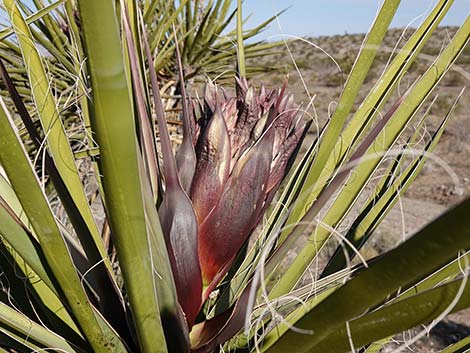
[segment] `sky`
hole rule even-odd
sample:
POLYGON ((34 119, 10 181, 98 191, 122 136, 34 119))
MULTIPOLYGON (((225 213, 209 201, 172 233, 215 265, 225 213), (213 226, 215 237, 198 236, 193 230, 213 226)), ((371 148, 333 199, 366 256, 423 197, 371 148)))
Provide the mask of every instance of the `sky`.
MULTIPOLYGON (((279 17, 279 23, 275 22, 257 38, 274 40, 281 39, 280 34, 300 36, 318 36, 325 35, 361 33, 367 32, 374 19, 380 4, 381 0, 245 0, 243 6, 244 17, 251 14, 247 27, 260 23, 283 9, 288 8, 286 12, 279 17)), ((438 0, 402 0, 392 23, 390 27, 404 27, 409 24, 416 28, 438 0)), ((470 15, 470 0, 456 0, 440 25, 459 25, 463 23, 466 17, 470 15)))
MULTIPOLYGON (((280 40, 283 33, 292 36, 313 36, 361 33, 367 32, 374 19, 382 0, 243 0, 243 11, 244 17, 251 15, 246 28, 254 27, 284 9, 288 9, 256 39, 280 40)), ((416 28, 438 0, 402 0, 390 27, 404 27, 409 24, 416 28)), ((454 0, 454 3, 440 25, 459 25, 463 23, 466 17, 470 15, 470 0, 454 0)), ((231 0, 234 6, 238 2, 231 0)), ((26 0, 27 3, 32 0, 26 0)))

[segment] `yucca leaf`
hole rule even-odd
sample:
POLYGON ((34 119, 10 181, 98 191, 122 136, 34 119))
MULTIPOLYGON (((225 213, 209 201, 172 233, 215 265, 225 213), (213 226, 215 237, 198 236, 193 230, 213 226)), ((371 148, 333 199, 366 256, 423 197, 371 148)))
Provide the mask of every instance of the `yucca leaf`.
POLYGON ((13 308, 31 320, 39 323, 43 326, 54 331, 58 336, 67 337, 68 341, 78 346, 83 348, 88 346, 76 325, 68 314, 64 306, 63 298, 59 299, 56 293, 47 286, 32 270, 6 241, 2 240, 0 244, 0 266, 2 273, 2 284, 8 284, 8 291, 4 291, 0 292, 0 301, 13 308))
MULTIPOLYGON (((395 303, 413 296, 418 293, 434 288, 439 285, 453 280, 453 279, 462 275, 462 270, 470 260, 469 255, 467 251, 466 255, 460 256, 455 260, 454 260, 447 265, 441 268, 423 280, 409 288, 410 289, 403 288, 404 292, 397 297, 392 299, 390 302, 395 303)), ((383 344, 387 343, 389 338, 377 342, 375 342, 368 347, 366 351, 368 353, 378 353, 383 344)), ((277 339, 281 333, 277 330, 268 334, 268 338, 271 334, 275 334, 277 339)), ((302 315, 303 310, 295 310, 301 315, 302 315)))
MULTIPOLYGON (((185 317, 177 298, 177 291, 172 271, 172 267, 168 254, 165 236, 160 223, 155 203, 150 197, 150 183, 143 177, 142 183, 145 213, 149 231, 150 240, 149 244, 151 251, 153 264, 158 270, 158 274, 155 278, 156 282, 156 288, 163 328, 165 334, 168 352, 177 351, 183 352, 187 351, 189 346, 188 329, 185 317)), ((143 21, 141 20, 143 45, 142 46, 145 51, 145 56, 149 61, 149 67, 153 68, 150 58, 148 41, 143 21)), ((143 169, 141 162, 138 166, 143 169)))
POLYGON ((452 261, 448 264, 419 282, 410 287, 404 287, 403 292, 395 299, 398 301, 436 286, 454 279, 462 274, 462 269, 465 268, 465 263, 470 260, 470 253, 467 251, 466 253, 459 255, 456 259, 452 261))
MULTIPOLYGON (((346 237, 357 250, 364 244, 380 222, 397 201, 400 196, 406 191, 423 167, 430 153, 434 150, 442 135, 449 119, 453 113, 464 91, 462 90, 431 139, 425 147, 422 154, 411 163, 389 184, 384 187, 386 190, 378 197, 372 198, 366 205, 363 211, 354 222, 352 227, 348 231, 346 237)), ((355 256, 355 252, 348 245, 343 251, 341 244, 330 259, 327 267, 323 270, 322 277, 335 272, 345 267, 347 261, 345 251, 346 251, 349 262, 355 256)), ((388 178, 387 172, 383 180, 388 178)))
MULTIPOLYGON (((85 293, 62 236, 49 205, 21 143, 16 134, 14 126, 2 100, 2 109, 0 109, 0 131, 1 135, 0 162, 7 174, 14 190, 39 240, 42 249, 50 267, 61 289, 74 316, 77 320, 81 329, 92 347, 99 352, 108 352, 107 344, 111 344, 119 347, 120 341, 112 330, 106 331, 96 328, 100 327, 95 316, 91 305, 85 293)), ((120 351, 125 352, 125 348, 120 351)))
MULTIPOLYGON (((353 149, 352 147, 359 141, 361 136, 365 133, 392 92, 401 78, 412 63, 434 30, 447 12, 453 2, 452 0, 441 0, 435 7, 422 24, 413 34, 391 63, 355 113, 341 135, 341 139, 335 144, 334 149, 322 170, 317 172, 318 176, 317 180, 323 183, 327 181, 331 175, 341 164, 346 162, 345 156, 353 149)), ((310 190, 311 194, 310 198, 313 199, 320 193, 323 187, 322 185, 316 185, 314 190, 310 190)), ((281 237, 281 241, 288 234, 284 233, 281 237)), ((307 181, 307 185, 313 186, 307 181)))
MULTIPOLYGON (((87 151, 91 153, 98 149, 92 130, 90 117, 91 109, 89 106, 88 96, 90 91, 87 74, 82 61, 85 56, 80 29, 76 19, 77 12, 75 5, 70 0, 65 3, 65 20, 69 27, 70 31, 70 40, 72 45, 75 49, 72 53, 76 76, 75 80, 78 80, 77 95, 78 98, 77 105, 80 109, 81 114, 86 131, 86 137, 88 141, 87 151)), ((91 154, 91 159, 94 171, 94 177, 97 183, 98 189, 102 194, 103 187, 101 181, 101 174, 99 170, 99 166, 95 157, 91 154)), ((105 202, 102 197, 100 201, 105 202)), ((79 157, 74 154, 75 158, 79 157)))
MULTIPOLYGON (((361 87, 374 60, 379 46, 401 1, 384 1, 373 25, 365 39, 358 57, 348 77, 334 113, 329 122, 313 164, 306 181, 301 190, 301 194, 309 195, 313 193, 312 186, 316 184, 342 130, 347 117, 351 110, 361 87)), ((294 224, 300 220, 305 211, 310 207, 313 200, 311 196, 296 203, 287 221, 287 225, 294 224)))
POLYGON ((204 7, 206 8, 201 8, 198 2, 194 5, 193 14, 194 18, 198 18, 198 22, 196 28, 191 28, 187 30, 196 32, 192 37, 190 43, 188 40, 186 43, 187 47, 184 48, 183 54, 187 56, 188 63, 192 65, 195 63, 193 59, 195 57, 200 53, 201 43, 204 43, 202 39, 204 30, 207 22, 210 16, 213 5, 213 1, 212 0, 204 7))
MULTIPOLYGON (((342 284, 341 282, 348 276, 343 274, 336 279, 328 279, 328 283, 325 284, 319 283, 313 294, 311 284, 299 289, 291 292, 288 296, 294 298, 293 303, 283 303, 283 298, 279 298, 275 301, 269 302, 269 306, 276 308, 276 310, 284 310, 291 313, 285 319, 284 323, 278 324, 275 329, 269 332, 258 341, 263 345, 258 348, 262 351, 267 350, 272 344, 276 342, 285 331, 291 328, 290 322, 294 322, 301 318, 306 313, 320 303, 342 284), (305 297, 305 293, 308 293, 308 300, 305 300, 299 308, 298 299, 305 297)), ((272 317, 268 316, 262 323, 257 322, 259 312, 264 310, 267 305, 259 305, 254 309, 250 319, 250 324, 255 322, 260 325, 254 327, 250 326, 250 332, 244 332, 242 337, 238 336, 236 340, 229 341, 228 349, 233 347, 245 349, 249 343, 254 342, 254 336, 258 334, 257 330, 262 329, 262 325, 269 324, 272 317)))
POLYGON ((208 16, 202 31, 201 43, 207 43, 211 41, 217 33, 218 29, 218 25, 223 18, 221 10, 222 8, 226 9, 226 7, 230 5, 231 1, 227 0, 215 0, 215 3, 211 0, 209 5, 206 5, 209 16, 208 16))
POLYGON ((29 274, 28 279, 41 301, 41 305, 45 305, 48 309, 62 321, 59 329, 69 326, 79 334, 79 330, 59 299, 59 293, 57 284, 51 276, 51 272, 39 243, 37 242, 36 237, 32 234, 33 230, 28 227, 29 223, 20 203, 16 197, 14 191, 4 177, 0 174, 0 232, 3 243, 7 246, 12 247, 15 254, 16 266, 29 274))
POLYGON ((180 180, 183 188, 187 194, 189 194, 191 185, 195 171, 196 165, 196 156, 192 140, 193 133, 192 131, 192 122, 189 111, 189 103, 186 91, 183 66, 175 27, 173 27, 173 31, 175 40, 176 57, 178 68, 178 77, 182 103, 183 129, 183 140, 175 156, 180 180))
POLYGON ((40 349, 40 347, 36 346, 35 347, 27 348, 12 337, 10 337, 14 335, 9 334, 9 335, 5 333, 2 327, 0 325, 0 340, 3 344, 3 348, 1 345, 0 348, 0 352, 3 353, 10 353, 12 348, 18 352, 29 352, 40 349))
MULTIPOLYGON (((404 100, 385 127, 376 137, 375 141, 370 146, 365 154, 365 160, 361 161, 354 171, 354 183, 348 183, 344 186, 325 216, 320 221, 332 227, 337 225, 351 205, 356 201, 356 197, 370 178, 385 153, 393 144, 435 86, 439 83, 445 73, 455 60, 460 52, 470 40, 470 18, 467 19, 452 40, 433 64, 409 91, 404 100)), ((330 229, 318 226, 310 237, 311 241, 304 246, 288 270, 278 282, 280 287, 284 287, 279 293, 283 294, 292 288, 316 255, 330 235, 330 229)), ((328 191, 332 189, 330 184, 313 205, 314 209, 324 197, 330 195, 328 191)), ((350 157, 353 161, 357 160, 356 152, 350 157)), ((339 180, 337 176, 332 182, 335 183, 339 180)), ((364 147, 364 140, 360 143, 364 147)), ((308 213, 313 212, 309 209, 308 213)))
POLYGON ((149 20, 151 16, 155 14, 156 11, 161 9, 165 4, 167 5, 171 4, 170 2, 159 0, 153 0, 149 1, 145 1, 144 4, 143 14, 144 13, 143 19, 145 24, 149 24, 149 20))
MULTIPOLYGON (((164 235, 159 221, 159 217, 155 205, 151 196, 150 187, 148 180, 143 179, 142 184, 143 191, 145 212, 150 239, 149 244, 154 267, 158 269, 158 273, 155 276, 157 296, 159 301, 159 306, 162 323, 165 334, 167 347, 169 352, 176 351, 185 351, 189 345, 188 338, 188 330, 185 318, 177 298, 177 294, 176 290, 170 262, 168 256, 164 235)), ((143 173, 143 166, 140 167, 143 173)))
MULTIPOLYGON (((42 46, 49 52, 51 56, 58 60, 69 72, 73 72, 73 66, 68 56, 64 52, 55 45, 51 41, 44 33, 37 29, 33 26, 29 27, 31 39, 33 39, 42 46)), ((60 70, 60 67, 56 67, 55 70, 60 70)))
MULTIPOLYGON (((20 44, 25 64, 28 71, 28 76, 43 129, 47 137, 47 146, 56 167, 66 187, 90 233, 93 238, 88 241, 93 242, 99 252, 100 258, 93 257, 92 261, 101 261, 106 255, 102 242, 81 183, 69 142, 65 133, 58 109, 50 88, 48 78, 38 50, 35 45, 30 30, 20 13, 14 1, 10 0, 4 2, 7 9, 20 44)), ((91 251, 89 255, 94 255, 91 251)))
MULTIPOLYGON (((177 295, 171 267, 166 247, 165 238, 161 226, 155 203, 150 196, 150 185, 147 179, 143 178, 142 183, 145 213, 150 234, 150 243, 154 266, 159 269, 159 274, 156 278, 157 284, 157 295, 159 299, 160 312, 162 317, 164 328, 167 334, 166 336, 170 341, 166 344, 172 349, 171 341, 177 342, 184 341, 186 345, 187 337, 187 327, 177 299, 177 295)), ((148 46, 148 42, 143 20, 141 23, 142 29, 143 47, 146 52, 148 46)), ((142 169, 142 162, 138 165, 142 169)))
MULTIPOLYGON (((194 64, 198 64, 203 67, 210 67, 210 65, 217 64, 219 67, 221 61, 231 57, 234 55, 234 50, 230 41, 226 41, 228 42, 223 42, 219 45, 215 45, 211 48, 214 53, 212 55, 199 58, 194 64)), ((271 48, 279 46, 279 43, 275 42, 276 43, 268 43, 248 44, 245 46, 245 50, 246 56, 255 52, 264 52, 271 48)), ((226 70, 228 66, 224 66, 223 69, 226 70)), ((249 65, 246 70, 250 69, 249 65)), ((200 55, 204 54, 204 52, 200 55)))
POLYGON ((147 109, 146 99, 144 91, 142 75, 140 70, 137 49, 132 30, 128 10, 125 3, 122 2, 123 11, 122 16, 130 65, 132 82, 134 90, 134 95, 136 99, 136 106, 139 118, 137 123, 140 127, 141 143, 142 154, 145 161, 146 173, 149 179, 155 203, 157 203, 159 195, 159 185, 158 178, 159 174, 156 148, 153 130, 153 123, 151 118, 147 109))
POLYGON ((144 211, 140 178, 147 177, 139 175, 139 154, 137 146, 134 115, 129 93, 129 83, 126 79, 117 19, 114 6, 111 2, 99 2, 82 0, 78 2, 85 50, 88 57, 87 62, 88 71, 91 77, 92 91, 91 121, 100 149, 100 170, 103 175, 102 181, 106 206, 112 233, 125 285, 140 346, 143 352, 166 351, 165 341, 159 313, 158 301, 155 290, 155 283, 144 211))
MULTIPOLYGON (((42 31, 57 49, 65 56, 67 56, 67 52, 66 50, 68 42, 68 39, 64 32, 62 28, 60 28, 58 23, 60 20, 53 18, 50 13, 48 13, 40 19, 43 24, 47 31, 42 31)), ((42 0, 32 0, 37 10, 44 9, 45 5, 42 0)))
MULTIPOLYGON (((11 257, 15 260, 13 269, 16 276, 21 272, 25 274, 29 283, 24 283, 24 281, 14 289, 26 288, 27 292, 28 303, 34 302, 34 316, 29 316, 35 320, 38 316, 40 312, 44 313, 41 317, 41 323, 50 322, 47 326, 57 334, 67 338, 68 341, 74 343, 78 346, 82 347, 86 347, 85 341, 82 334, 64 305, 63 299, 60 297, 43 282, 13 249, 10 248, 11 257)), ((10 246, 5 243, 5 248, 10 246)), ((15 289, 15 298, 17 292, 15 289)))
MULTIPOLYGON (((29 16, 25 19, 26 23, 29 25, 37 21, 54 10, 67 1, 68 0, 58 0, 44 7, 37 11, 33 14, 29 16)), ((11 27, 7 27, 9 28, 4 28, 0 30, 0 41, 2 41, 9 36, 14 33, 14 29, 11 27)))
MULTIPOLYGON (((433 288, 444 283, 446 283, 458 277, 462 274, 462 270, 470 260, 470 256, 468 252, 464 255, 459 257, 440 269, 421 281, 409 288, 403 288, 404 292, 397 297, 392 299, 390 302, 394 303, 408 298, 414 295, 433 288)), ((373 343, 367 348, 367 353, 378 353, 381 347, 390 340, 391 336, 387 338, 373 343)))
POLYGON ((242 0, 237 0, 237 23, 236 27, 237 35, 237 56, 238 70, 239 77, 243 78, 246 77, 245 58, 243 38, 243 34, 242 13, 242 0))
MULTIPOLYGON (((155 108, 160 135, 166 189, 159 211, 159 215, 173 272, 179 302, 186 316, 188 327, 192 326, 200 309, 202 292, 202 285, 201 272, 197 250, 198 246, 198 228, 195 214, 190 200, 181 185, 179 178, 175 159, 172 150, 159 88, 155 71, 150 68, 150 75, 155 108)), ((144 46, 149 67, 153 69, 154 65, 148 40, 144 35, 144 46)))
MULTIPOLYGON (((350 176, 351 166, 338 172, 335 178, 321 194, 304 216, 299 224, 294 227, 284 242, 279 245, 275 250, 269 261, 273 266, 277 266, 287 253, 289 249, 299 237, 303 233, 311 234, 313 229, 314 234, 309 237, 315 236, 314 241, 305 245, 297 256, 290 268, 284 273, 273 287, 270 293, 270 298, 276 298, 289 292, 300 279, 306 268, 306 262, 312 259, 318 250, 316 240, 318 229, 325 230, 320 225, 314 226, 317 222, 314 220, 318 213, 327 203, 350 176)), ((399 98, 364 140, 351 157, 354 160, 359 160, 365 156, 372 143, 383 130, 398 110, 405 103, 409 90, 404 95, 399 98)), ((271 268, 269 274, 273 271, 275 267, 271 268)), ((335 203, 339 197, 334 197, 335 203)), ((327 239, 322 239, 323 243, 327 239)), ((319 241, 319 246, 323 245, 319 241)))
MULTIPOLYGON (((184 21, 182 21, 180 25, 183 26, 184 24, 185 31, 189 34, 194 27, 195 29, 195 22, 197 18, 198 17, 193 14, 192 7, 192 3, 194 3, 194 7, 198 7, 198 0, 193 1, 195 2, 187 2, 186 5, 184 12, 184 21)), ((191 45, 191 41, 192 37, 187 35, 184 39, 182 52, 182 56, 185 57, 186 55, 186 51, 191 45)))
MULTIPOLYGON (((183 33, 189 33, 184 42, 183 55, 183 62, 191 67, 192 71, 187 73, 186 78, 190 78, 200 74, 207 74, 211 77, 219 77, 219 73, 224 76, 233 78, 235 72, 235 68, 233 64, 237 53, 237 49, 233 44, 237 39, 237 34, 236 29, 232 31, 227 31, 228 27, 236 17, 237 13, 236 9, 232 10, 230 0, 221 1, 216 2, 212 1, 204 7, 196 1, 193 8, 189 7, 185 12, 185 17, 188 17, 187 13, 191 12, 190 19, 181 21, 180 26, 184 27, 183 33)), ((261 24, 242 33, 244 41, 258 33, 277 17, 273 16, 261 24)), ((267 44, 254 43, 245 45, 246 58, 251 47, 260 49, 267 44)), ((253 74, 253 65, 247 65, 246 70, 249 75, 253 74)), ((280 46, 279 42, 275 43, 266 43, 274 46, 280 46)))
POLYGON ((251 295, 251 290, 256 287, 251 281, 241 295, 235 305, 226 310, 226 311, 203 323, 197 329, 194 335, 195 337, 193 344, 191 353, 207 353, 211 352, 219 346, 234 336, 244 326, 246 315, 249 309, 248 305, 251 295))
MULTIPOLYGON (((43 155, 45 168, 51 179, 74 228, 77 235, 88 257, 80 256, 84 261, 79 262, 75 261, 81 273, 88 273, 88 282, 93 282, 93 289, 101 299, 100 306, 106 316, 110 321, 115 323, 124 320, 124 312, 122 308, 119 296, 116 292, 117 286, 112 275, 112 272, 108 272, 107 268, 111 270, 109 260, 101 261, 100 247, 93 241, 93 237, 80 210, 75 203, 56 166, 48 151, 44 151, 43 155), (93 271, 88 271, 93 267, 93 271)), ((13 84, 1 60, 0 61, 0 75, 5 83, 12 99, 22 120, 37 151, 41 150, 41 138, 34 125, 33 121, 13 84)), ((74 260, 77 260, 77 256, 73 256, 74 260)), ((101 240, 98 241, 102 248, 101 240)))
POLYGON ((335 151, 325 167, 327 171, 331 173, 340 162, 344 162, 345 155, 349 154, 347 145, 353 146, 357 143, 373 122, 373 118, 377 115, 381 108, 414 61, 427 41, 430 37, 450 8, 454 1, 452 0, 440 0, 435 6, 433 10, 414 33, 396 55, 384 72, 368 95, 361 104, 342 134, 342 143, 337 143, 335 147, 335 151))
POLYGON ((460 250, 470 248, 470 229, 466 215, 470 206, 470 199, 467 199, 451 210, 421 230, 414 236, 383 256, 369 263, 369 267, 364 269, 352 279, 333 293, 294 324, 297 328, 314 331, 315 335, 303 335, 290 331, 286 332, 268 352, 284 352, 287 346, 291 352, 308 352, 324 339, 347 322, 380 303, 389 295, 401 287, 407 286, 420 280, 425 273, 430 273, 443 266, 451 260, 460 250))
POLYGON ((398 302, 391 304, 353 320, 349 323, 351 342, 348 338, 346 327, 340 328, 324 340, 317 346, 308 352, 334 353, 347 352, 351 349, 350 342, 356 347, 361 347, 374 341, 412 328, 424 324, 428 324, 451 306, 450 314, 451 313, 470 307, 470 284, 466 283, 465 279, 460 279, 418 294, 398 302), (458 301, 452 306, 454 300, 458 301), (459 294, 459 290, 464 290, 460 293, 459 294))
MULTIPOLYGON (((50 271, 41 248, 34 235, 32 228, 26 226, 29 222, 16 196, 14 191, 4 177, 0 174, 0 198, 2 210, 2 222, 1 226, 3 235, 14 247, 19 252, 23 258, 16 266, 20 269, 24 268, 27 274, 33 273, 27 264, 31 265, 36 270, 33 278, 29 277, 31 286, 33 287, 42 302, 41 304, 46 306, 47 315, 54 318, 56 314, 63 321, 56 326, 60 331, 68 325, 78 332, 78 330, 60 301, 57 297, 57 287, 51 283, 50 271), (37 273, 44 282, 38 280, 37 273)), ((85 268, 81 273, 85 273, 85 268)))
POLYGON ((0 325, 3 331, 10 331, 20 334, 24 337, 24 341, 32 341, 44 348, 52 348, 61 350, 72 353, 85 353, 85 351, 69 343, 63 338, 53 333, 46 328, 32 321, 32 320, 3 303, 0 302, 0 325))
POLYGON ((172 11, 168 16, 164 16, 162 23, 159 24, 156 31, 150 34, 149 38, 149 42, 151 50, 158 49, 158 42, 162 40, 167 32, 171 32, 172 25, 178 16, 182 13, 184 9, 186 4, 190 0, 183 0, 179 2, 179 6, 172 11))
MULTIPOLYGON (((156 70, 161 70, 162 68, 167 69, 169 69, 170 65, 169 63, 171 60, 174 54, 175 47, 174 36, 175 35, 172 31, 168 36, 165 42, 162 46, 158 51, 159 55, 155 57, 154 63, 156 70)), ((184 37, 180 37, 180 40, 184 39, 184 37)))
MULTIPOLYGON (((436 317, 450 305, 462 285, 462 279, 436 287, 432 285, 427 287, 427 291, 419 292, 419 295, 405 296, 402 305, 398 304, 399 299, 369 314, 364 315, 350 322, 350 327, 353 343, 359 348, 379 338, 388 336, 411 328, 420 324, 429 322, 436 317)), ((318 352, 345 352, 351 349, 345 326, 336 331, 311 351, 318 352)), ((303 306, 298 308, 286 318, 286 322, 294 322, 321 301, 324 297, 323 293, 307 301, 303 306)), ((284 324, 280 324, 277 328, 271 331, 263 340, 263 346, 261 351, 265 351, 283 334, 291 328, 284 324)), ((470 305, 467 293, 470 289, 468 283, 463 293, 458 296, 459 302, 452 309, 452 313, 470 305)), ((374 343, 366 352, 376 352, 380 345, 374 343)), ((462 274, 459 269, 458 274, 462 274)))
POLYGON ((15 352, 22 353, 38 352, 45 348, 32 340, 28 340, 20 334, 12 332, 7 329, 4 329, 0 324, 0 339, 3 347, 0 347, 3 353, 3 348, 8 349, 5 353, 11 353, 11 349, 15 350, 15 352))
MULTIPOLYGON (((460 256, 456 259, 413 286, 407 289, 397 297, 392 299, 390 302, 394 303, 395 302, 400 301, 423 291, 425 291, 452 280, 462 275, 462 270, 470 260, 470 256, 467 251, 465 256, 460 256)), ((382 346, 388 342, 393 337, 388 337, 370 344, 365 353, 378 353, 382 346)))
POLYGON ((388 339, 382 339, 384 340, 380 340, 371 344, 366 348, 365 349, 363 353, 379 353, 385 343, 386 344, 388 341, 388 339))
POLYGON ((470 337, 467 337, 462 339, 458 342, 446 348, 439 353, 467 353, 470 349, 470 337))
MULTIPOLYGON (((226 31, 227 27, 232 23, 237 11, 231 9, 232 0, 222 0, 212 1, 207 4, 203 4, 198 1, 193 2, 187 1, 182 9, 182 3, 164 2, 156 0, 144 5, 144 21, 151 30, 150 39, 152 51, 158 47, 159 51, 155 59, 155 66, 157 70, 162 70, 165 78, 171 77, 175 67, 173 58, 175 50, 174 36, 171 32, 171 25, 175 24, 180 42, 184 42, 181 55, 184 66, 190 66, 192 70, 185 75, 187 79, 202 74, 207 74, 213 77, 221 73, 226 77, 232 77, 236 71, 232 70, 228 75, 224 70, 234 62, 236 51, 232 44, 236 39, 236 31, 226 31), (217 51, 225 54, 216 65, 210 65, 205 62, 207 58, 212 57, 217 51), (218 66, 222 64, 226 67, 222 70, 218 66)), ((276 18, 273 17, 243 34, 244 40, 258 33, 276 18)), ((253 74, 252 66, 248 66, 247 72, 253 74)), ((254 46, 259 47, 257 42, 254 46)), ((275 46, 280 44, 276 42, 275 46)), ((247 48, 253 45, 249 44, 247 48)))
POLYGON ((5 174, 5 171, 0 167, 0 206, 8 213, 10 218, 14 219, 17 223, 22 225, 27 228, 28 232, 34 232, 23 210, 21 205, 5 174))

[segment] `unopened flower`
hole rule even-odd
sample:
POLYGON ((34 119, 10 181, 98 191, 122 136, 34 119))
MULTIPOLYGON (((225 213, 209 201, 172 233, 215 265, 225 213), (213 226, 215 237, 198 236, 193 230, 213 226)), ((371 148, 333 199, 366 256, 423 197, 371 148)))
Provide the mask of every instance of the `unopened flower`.
MULTIPOLYGON (((270 204, 294 157, 309 125, 302 121, 302 115, 294 105, 292 96, 285 93, 285 86, 279 90, 266 90, 263 86, 258 92, 243 79, 236 81, 236 96, 232 97, 224 90, 210 83, 206 87, 204 99, 193 100, 186 109, 183 142, 176 155, 177 175, 174 162, 164 155, 166 190, 159 211, 180 304, 185 313, 188 326, 192 326, 202 303, 204 285, 206 289, 205 296, 217 285, 230 268, 240 250, 258 224, 270 204)), ((167 154, 171 153, 169 141, 165 142, 167 154)))
POLYGON ((232 98, 223 90, 212 84, 207 85, 204 100, 193 106, 193 116, 197 117, 194 134, 194 139, 197 161, 189 193, 199 224, 198 250, 204 284, 209 284, 221 271, 226 272, 235 258, 238 252, 258 223, 272 200, 292 160, 306 130, 306 124, 301 120, 302 116, 294 105, 292 95, 286 95, 283 90, 266 90, 263 86, 258 92, 243 79, 239 79, 236 86, 237 96, 232 98))

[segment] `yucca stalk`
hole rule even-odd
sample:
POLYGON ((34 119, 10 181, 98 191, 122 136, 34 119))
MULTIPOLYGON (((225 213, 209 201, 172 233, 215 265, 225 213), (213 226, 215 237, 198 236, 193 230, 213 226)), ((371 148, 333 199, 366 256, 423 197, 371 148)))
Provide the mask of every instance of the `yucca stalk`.
MULTIPOLYGON (((426 142, 421 154, 407 155, 408 146, 396 143, 401 135, 412 145, 419 135, 406 129, 470 39, 469 17, 427 71, 377 118, 387 99, 453 2, 440 0, 348 121, 349 114, 399 2, 385 1, 355 63, 336 110, 317 140, 299 157, 300 146, 311 125, 305 114, 295 105, 286 85, 276 89, 253 86, 244 76, 244 55, 249 56, 251 46, 242 44, 253 32, 242 30, 241 1, 236 12, 228 16, 230 1, 215 1, 202 8, 198 1, 165 2, 156 0, 108 2, 84 0, 54 3, 33 14, 22 1, 4 0, 12 27, 2 31, 0 77, 7 93, 0 103, 0 283, 10 283, 0 294, 0 352, 62 351, 71 352, 177 352, 210 353, 222 349, 238 352, 345 352, 355 347, 379 347, 387 337, 470 306, 468 276, 470 243, 469 198, 393 249, 360 265, 350 263, 401 194, 407 189, 438 142, 464 91, 457 97, 434 134, 426 142), (207 81, 203 98, 191 97, 186 91, 188 77, 207 71, 221 56, 204 54, 207 44, 222 52, 228 44, 215 39, 237 14, 238 62, 240 76, 235 78, 235 91, 232 95, 219 82, 207 81), (375 188, 313 286, 299 287, 302 276, 341 221, 349 213, 367 184, 375 188), (167 121, 174 107, 169 112, 160 92, 168 79, 179 83, 182 129, 181 144, 175 147, 167 121), (75 120, 84 119, 87 133, 82 150, 75 153, 66 129, 70 112, 75 120), (96 175, 90 180, 101 202, 92 202, 75 163, 79 155, 96 175), (305 235, 310 238, 285 272, 280 266, 297 241, 305 235), (398 152, 386 175, 371 185, 375 170, 393 150, 398 152), (23 76, 28 82, 21 87, 14 72, 20 62, 25 68, 23 76), (65 108, 54 93, 69 97, 65 108), (65 83, 73 79, 75 90, 68 91, 65 83), (43 165, 40 171, 32 165, 31 158, 43 165), (41 57, 40 45, 52 55, 41 57), (72 57, 65 48, 75 48, 72 57), (91 211, 102 210, 101 218, 91 211), (16 40, 5 39, 14 32, 16 40)), ((457 352, 468 347, 468 340, 448 348, 446 352, 457 352)), ((41 0, 35 0, 35 8, 43 7, 41 0)))

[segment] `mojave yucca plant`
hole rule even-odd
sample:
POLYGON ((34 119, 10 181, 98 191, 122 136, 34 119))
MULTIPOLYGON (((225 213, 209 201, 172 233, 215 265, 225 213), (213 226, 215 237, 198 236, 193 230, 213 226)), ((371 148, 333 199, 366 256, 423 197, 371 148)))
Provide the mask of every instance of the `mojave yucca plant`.
MULTIPOLYGON (((179 37, 182 24, 156 41, 174 48, 179 77, 183 125, 182 142, 174 155, 161 94, 156 61, 162 48, 152 45, 152 33, 158 21, 147 20, 154 10, 171 24, 177 16, 165 12, 165 1, 57 1, 34 13, 28 13, 26 1, 3 0, 16 40, 2 42, 0 73, 4 90, 0 112, 0 229, 1 241, 0 352, 211 352, 215 351, 314 352, 378 351, 391 335, 441 318, 450 313, 470 306, 470 287, 467 272, 470 246, 469 199, 463 202, 384 255, 358 263, 352 262, 386 213, 413 181, 439 140, 460 96, 420 151, 409 153, 408 144, 415 146, 420 134, 406 129, 417 120, 421 125, 426 117, 416 117, 419 110, 470 39, 470 17, 464 23, 428 69, 402 96, 383 109, 395 88, 453 2, 440 0, 398 53, 356 111, 351 109, 400 1, 384 1, 347 80, 338 105, 319 136, 293 163, 310 124, 284 88, 276 89, 254 88, 246 81, 241 10, 237 12, 238 70, 234 95, 209 82, 202 98, 187 97, 181 59, 192 55, 191 42, 179 37), (38 28, 59 28, 62 22, 50 14, 54 6, 64 3, 68 32, 60 39, 74 44, 75 65, 42 57, 43 48, 58 46, 56 36, 36 36, 38 28), (386 172, 371 185, 374 189, 345 235, 336 231, 387 156, 395 155, 386 172), (298 283, 329 239, 339 236, 342 240, 312 284, 302 287, 298 283), (89 199, 89 179, 84 187, 76 160, 88 160, 104 214, 95 218, 97 203, 89 199), (78 152, 66 123, 69 113, 86 123, 78 152), (281 265, 289 251, 302 236, 309 239, 288 266, 281 265), (72 90, 60 85, 57 75, 77 80, 72 90), (12 57, 6 57, 7 48, 17 48, 24 71, 12 57), (182 51, 180 55, 176 38, 181 39, 182 51), (400 136, 409 141, 398 145, 400 136)), ((199 22, 188 18, 189 28, 205 37, 204 22, 217 20, 205 15, 199 22)), ((470 347, 468 337, 447 348, 445 352, 463 352, 470 347)), ((192 6, 189 1, 180 1, 181 6, 192 6)))

